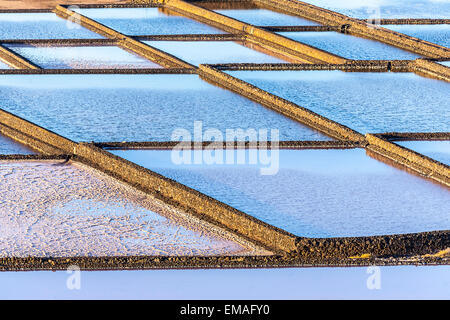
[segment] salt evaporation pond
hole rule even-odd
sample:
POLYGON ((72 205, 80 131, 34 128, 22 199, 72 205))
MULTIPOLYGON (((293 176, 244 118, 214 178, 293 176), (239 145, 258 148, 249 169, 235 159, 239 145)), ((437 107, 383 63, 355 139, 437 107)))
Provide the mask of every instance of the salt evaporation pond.
POLYGON ((391 0, 387 1, 369 0, 347 1, 349 0, 307 0, 306 2, 356 18, 365 19, 376 19, 381 17, 385 19, 406 18, 440 18, 445 19, 450 16, 450 2, 447 0, 391 0))
POLYGON ((78 163, 63 163, 54 161, 14 162, 0 161, 0 175, 2 182, 0 193, 0 257, 58 257, 91 256, 156 255, 235 255, 239 254, 248 255, 268 253, 256 248, 225 232, 176 210, 149 196, 116 181, 109 177, 78 163))
POLYGON ((327 140, 331 139, 297 122, 230 91, 212 85, 202 80, 196 75, 152 74, 154 75, 0 75, 0 103, 4 109, 73 140, 82 141, 170 141, 175 130, 180 129, 187 130, 192 140, 209 139, 204 135, 209 127, 220 131, 225 140, 226 129, 262 129, 268 132, 268 136, 258 135, 257 139, 266 140, 271 138, 271 129, 279 130, 279 140, 327 140), (200 122, 200 127, 200 139, 195 136, 194 122, 200 122))
POLYGON ((239 63, 286 63, 286 61, 252 49, 236 42, 226 41, 146 41, 145 43, 149 45, 171 54, 185 61, 195 65, 204 64, 239 63))
POLYGON ((96 271, 82 272, 81 290, 67 290, 66 283, 68 275, 65 271, 56 272, 48 271, 26 272, 0 272, 1 299, 133 299, 204 300, 214 299, 223 300, 234 300, 325 299, 449 299, 450 265, 432 266, 399 266, 361 267, 277 268, 255 269, 205 269, 183 270, 146 270, 96 271), (381 290, 368 290, 366 283, 372 274, 379 271, 381 278, 381 290))
POLYGON ((306 19, 299 17, 281 13, 265 9, 259 9, 250 8, 248 9, 223 9, 213 10, 216 12, 243 22, 257 26, 306 26, 319 25, 316 22, 306 19))
POLYGON ((278 34, 286 37, 332 53, 348 59, 361 60, 402 60, 415 59, 420 57, 419 55, 388 45, 378 41, 367 39, 336 32, 279 32, 278 34))
POLYGON ((450 132, 450 110, 449 106, 450 96, 449 84, 443 81, 422 77, 412 73, 369 73, 329 71, 226 71, 231 75, 248 82, 262 89, 298 104, 332 120, 336 121, 362 133, 403 132, 450 132))
POLYGON ((98 34, 80 26, 79 24, 63 19, 52 13, 0 13, 0 39, 59 39, 82 38, 91 39, 103 37, 98 34))
MULTIPOLYGON (((193 151, 190 159, 203 159, 200 164, 180 162, 180 154, 173 151, 149 150, 112 150, 113 153, 188 186, 270 224, 300 236, 313 237, 340 237, 397 234, 438 230, 448 230, 450 226, 450 193, 447 188, 393 167, 367 156, 362 148, 347 150, 279 150, 279 155, 272 149, 267 162, 253 165, 249 163, 249 151, 243 151, 247 161, 245 165, 230 160, 231 164, 218 164, 208 160, 208 151, 193 151), (263 176, 260 168, 278 167, 278 171, 266 171, 263 176)), ((238 151, 230 150, 216 157, 226 163, 227 156, 233 155, 236 160, 238 151)), ((265 152, 257 154, 258 159, 264 161, 265 152)))
POLYGON ((95 20, 104 25, 124 34, 131 35, 145 35, 184 34, 212 34, 225 33, 222 31, 214 28, 191 19, 175 14, 169 10, 157 8, 90 8, 88 9, 84 8, 82 9, 74 9, 74 11, 95 20))

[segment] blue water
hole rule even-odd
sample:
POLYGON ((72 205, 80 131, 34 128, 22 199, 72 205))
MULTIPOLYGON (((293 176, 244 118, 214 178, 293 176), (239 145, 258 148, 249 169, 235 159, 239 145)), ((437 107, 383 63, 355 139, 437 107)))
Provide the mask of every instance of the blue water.
MULTIPOLYGON (((197 190, 268 223, 300 236, 315 237, 360 236, 392 234, 438 230, 446 230, 450 228, 450 192, 446 188, 392 167, 367 156, 362 148, 349 150, 279 150, 278 157, 274 150, 266 164, 260 161, 255 164, 210 164, 204 160, 199 164, 179 164, 176 151, 139 150, 111 151, 115 154, 159 173, 197 190), (272 175, 262 175, 260 169, 268 167, 278 167, 278 172, 272 175)), ((207 157, 207 151, 196 151, 197 156, 207 157)), ((237 160, 238 153, 231 151, 237 160)), ((258 159, 262 159, 263 154, 258 154, 258 159)))
POLYGON ((400 145, 413 150, 443 163, 450 166, 450 141, 398 141, 395 143, 400 145))
POLYGON ((220 10, 213 10, 216 12, 241 21, 250 24, 258 26, 305 26, 318 25, 318 23, 302 18, 265 9, 222 9, 220 10))
POLYGON ((163 51, 165 51, 185 61, 195 65, 204 64, 235 63, 286 63, 286 61, 274 57, 267 54, 256 51, 236 42, 226 41, 152 41, 147 41, 146 43, 163 51))
POLYGON ((445 132, 450 131, 450 84, 442 81, 426 78, 410 73, 367 73, 332 71, 233 71, 228 73, 270 92, 347 126, 362 133, 401 132, 445 132))
POLYGON ((2 288, 0 295, 1 299, 157 299, 204 300, 213 299, 232 300, 265 299, 270 300, 287 299, 449 299, 450 265, 436 266, 383 266, 377 269, 381 277, 381 290, 368 290, 367 283, 374 274, 368 267, 340 268, 336 267, 304 268, 235 269, 167 270, 88 271, 80 273, 80 290, 68 290, 66 284, 73 274, 69 274, 65 271, 0 272, 0 284, 2 288))
POLYGON ((73 10, 79 13, 97 21, 121 33, 131 35, 141 35, 186 34, 208 34, 225 33, 219 30, 191 19, 177 15, 170 15, 157 8, 96 8, 92 9, 79 9, 73 10))
MULTIPOLYGON (((207 141, 213 137, 206 137, 208 128, 215 128, 225 137, 226 129, 268 129, 278 129, 280 140, 331 140, 325 136, 237 94, 212 85, 202 80, 196 75, 181 75, 156 74, 148 75, 0 75, 0 105, 6 110, 76 141, 171 141, 175 129, 184 130, 185 135, 176 135, 175 140, 186 139, 200 140, 194 136, 194 121, 201 121, 202 129, 198 129, 207 141)), ((260 140, 272 139, 258 134, 253 140, 260 140)), ((238 140, 249 140, 244 137, 238 140)))
POLYGON ((0 13, 0 39, 57 39, 64 38, 103 38, 103 37, 89 30, 84 28, 77 24, 61 18, 52 13, 0 13))
POLYGON ((16 142, 13 140, 0 134, 0 154, 31 154, 35 153, 32 150, 21 144, 16 142))
POLYGON ((450 47, 450 24, 438 24, 436 25, 383 25, 383 27, 399 32, 427 41, 446 47, 450 47))
POLYGON ((361 60, 391 60, 396 59, 401 60, 414 59, 419 57, 419 55, 376 41, 340 33, 334 32, 280 32, 279 34, 294 40, 307 44, 343 57, 348 59, 361 60))

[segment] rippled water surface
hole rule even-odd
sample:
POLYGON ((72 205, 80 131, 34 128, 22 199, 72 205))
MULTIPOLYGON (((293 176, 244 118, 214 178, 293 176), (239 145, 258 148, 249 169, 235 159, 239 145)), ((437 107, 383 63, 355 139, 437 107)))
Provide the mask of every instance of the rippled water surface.
POLYGON ((150 197, 80 164, 64 164, 56 162, 0 162, 0 177, 2 181, 0 208, 0 257, 26 257, 30 256, 45 257, 143 255, 209 255, 232 254, 257 254, 259 251, 231 239, 229 234, 224 234, 208 225, 197 222, 185 215, 150 197))
MULTIPOLYGON (((277 163, 277 157, 274 152, 267 164, 241 165, 236 163, 227 165, 219 164, 176 164, 178 156, 170 151, 140 150, 113 151, 113 153, 182 183, 262 220, 300 236, 321 237, 379 235, 437 230, 446 230, 450 228, 450 193, 448 189, 419 177, 394 168, 367 156, 362 148, 351 150, 280 150, 278 157, 279 171, 273 175, 261 175, 261 168, 268 168, 277 163)), ((198 155, 208 159, 207 151, 197 151, 198 155)), ((257 159, 264 159, 263 154, 259 154, 257 159)), ((237 153, 229 152, 237 158, 237 153)), ((221 158, 227 160, 226 154, 221 158)))
POLYGON ((137 35, 190 34, 209 34, 224 33, 224 32, 196 21, 176 14, 170 14, 170 12, 155 8, 105 8, 83 9, 73 10, 79 13, 97 21, 119 32, 130 35, 137 35))
POLYGON ((426 78, 410 73, 366 73, 331 71, 238 71, 228 73, 253 84, 265 90, 289 100, 362 133, 370 132, 374 133, 385 132, 421 132, 450 131, 450 84, 442 81, 426 78))
MULTIPOLYGON (((329 138, 239 95, 212 85, 202 80, 196 75, 179 75, 155 74, 152 75, 0 75, 0 105, 6 110, 44 127, 76 141, 170 141, 175 129, 182 129, 186 134, 182 135, 185 140, 188 134, 192 140, 202 140, 201 134, 209 128, 218 129, 225 139, 226 129, 267 129, 269 133, 268 137, 258 135, 257 139, 265 140, 271 139, 270 129, 278 129, 280 140, 329 140, 329 138), (201 121, 200 137, 194 136, 194 121, 201 121)), ((180 140, 181 135, 176 134, 175 140, 180 140)))
POLYGON ((413 150, 450 166, 450 141, 397 141, 395 143, 405 147, 413 150))
POLYGON ((318 48, 349 59, 360 60, 388 60, 397 59, 401 60, 414 59, 419 57, 419 55, 376 41, 340 33, 334 32, 280 32, 279 34, 289 38, 318 48))
POLYGON ((424 40, 441 45, 441 46, 450 47, 450 24, 443 24, 441 25, 383 25, 382 27, 390 29, 399 32, 424 40))
POLYGON ((17 46, 7 46, 22 56, 43 68, 54 69, 79 69, 84 68, 91 69, 112 68, 116 69, 123 68, 162 68, 159 65, 141 57, 114 46, 98 47, 47 47, 17 46))
POLYGON ((315 5, 357 18, 366 19, 373 19, 378 17, 385 18, 449 18, 450 14, 450 0, 349 0, 307 0, 308 3, 315 5))
POLYGON ((30 149, 19 143, 18 143, 11 139, 0 134, 0 154, 33 154, 34 152, 30 149))
POLYGON ((293 26, 314 25, 318 25, 318 23, 305 19, 298 17, 280 13, 273 11, 265 9, 221 9, 219 10, 213 10, 219 13, 227 16, 253 25, 260 26, 293 26))
POLYGON ((79 25, 64 19, 60 18, 53 13, 0 13, 0 39, 44 39, 89 38, 103 38, 103 37, 79 25))
POLYGON ((251 49, 236 42, 224 41, 159 41, 146 41, 146 43, 161 50, 165 51, 185 61, 195 65, 204 64, 235 63, 285 63, 286 61, 274 57, 251 49))

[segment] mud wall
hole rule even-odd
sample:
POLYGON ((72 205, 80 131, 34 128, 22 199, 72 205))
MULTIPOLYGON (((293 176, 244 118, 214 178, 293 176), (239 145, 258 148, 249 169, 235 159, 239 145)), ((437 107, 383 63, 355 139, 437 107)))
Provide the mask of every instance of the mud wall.
POLYGON ((152 141, 142 142, 102 142, 94 143, 96 147, 104 148, 125 150, 128 149, 143 149, 166 150, 170 150, 177 146, 194 150, 213 146, 218 149, 222 148, 245 149, 271 148, 288 149, 347 149, 360 147, 359 143, 347 141, 332 140, 330 141, 279 141, 276 145, 272 146, 272 141, 260 141, 254 142, 244 141, 240 142, 234 141, 229 141, 221 143, 213 142, 205 142, 200 143, 171 141, 161 142, 152 141))
POLYGON ((248 83, 231 76, 207 65, 200 65, 199 70, 199 75, 204 78, 216 84, 223 86, 260 103, 295 120, 308 125, 313 128, 339 139, 359 142, 364 144, 365 140, 364 136, 353 130, 317 114, 305 108, 303 108, 293 103, 278 97, 256 87, 248 83))
POLYGON ((312 64, 280 63, 240 63, 218 64, 210 64, 211 67, 221 70, 338 70, 348 72, 386 72, 390 71, 397 72, 409 72, 413 71, 413 62, 409 60, 358 60, 356 61, 350 61, 344 64, 312 64))

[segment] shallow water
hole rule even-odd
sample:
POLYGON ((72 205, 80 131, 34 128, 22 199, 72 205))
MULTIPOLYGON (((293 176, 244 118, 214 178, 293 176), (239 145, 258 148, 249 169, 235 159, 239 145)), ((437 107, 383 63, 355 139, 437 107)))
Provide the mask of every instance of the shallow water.
POLYGON ((16 142, 13 140, 0 134, 0 154, 35 154, 32 150, 21 144, 16 142))
POLYGON ((450 47, 450 24, 443 24, 441 25, 383 25, 382 27, 399 32, 424 40, 441 45, 441 46, 450 47))
POLYGON ((307 0, 306 2, 315 5, 357 18, 364 19, 375 19, 379 17, 384 18, 448 18, 450 15, 450 1, 446 0, 349 0, 307 0))
MULTIPOLYGON (((76 141, 169 141, 175 129, 187 129, 193 140, 200 140, 193 136, 194 121, 202 121, 203 133, 208 128, 217 128, 225 136, 225 129, 278 129, 280 140, 331 140, 325 136, 239 95, 209 84, 195 75, 156 75, 26 75, 0 76, 0 102, 2 108, 76 141)), ((262 136, 261 140, 268 139, 262 136)))
POLYGON ((395 143, 407 148, 411 149, 424 155, 434 159, 450 166, 450 141, 396 141, 395 143))
POLYGON ((241 21, 250 24, 258 26, 304 26, 319 25, 316 22, 302 18, 265 9, 223 9, 213 11, 221 14, 241 21))
POLYGON ((331 71, 238 71, 228 73, 270 92, 347 126, 362 133, 401 132, 445 132, 450 131, 450 110, 449 106, 450 96, 449 84, 442 81, 421 77, 412 73, 366 73, 331 71))
POLYGON ((204 64, 235 63, 286 63, 286 61, 274 57, 267 54, 256 51, 236 42, 226 41, 152 41, 146 41, 146 43, 163 51, 165 51, 185 61, 195 65, 204 64))
MULTIPOLYGON (((217 199, 268 223, 300 236, 315 237, 357 236, 380 235, 438 230, 446 230, 450 228, 450 193, 448 189, 424 179, 394 168, 367 156, 362 148, 349 150, 279 150, 278 163, 276 153, 272 153, 272 164, 279 164, 279 171, 273 175, 261 175, 260 169, 269 165, 240 165, 236 163, 227 165, 219 164, 177 164, 177 154, 170 151, 140 150, 113 151, 113 153, 166 176, 217 199)), ((205 157, 207 151, 196 151, 197 154, 205 157)), ((236 156, 236 152, 230 152, 236 156)))
POLYGON ((43 68, 52 69, 71 69, 90 68, 94 69, 105 68, 110 68, 114 69, 123 68, 162 68, 157 64, 152 62, 137 55, 128 52, 118 47, 111 46, 101 47, 40 47, 26 46, 10 45, 9 48, 43 68))
POLYGON ((80 38, 103 38, 103 37, 79 25, 59 17, 53 13, 0 13, 0 39, 57 39, 80 38))
POLYGON ((0 298, 5 299, 159 299, 201 300, 216 299, 226 300, 249 299, 262 300, 299 299, 449 299, 450 266, 382 266, 375 270, 364 267, 338 268, 334 267, 306 268, 233 269, 171 270, 98 271, 80 272, 81 290, 68 290, 65 284, 71 275, 64 271, 56 272, 49 271, 29 272, 0 272, 0 298), (381 290, 369 290, 366 283, 377 269, 381 273, 381 290))
POLYGON ((92 9, 76 9, 75 11, 111 28, 124 34, 133 35, 147 35, 180 34, 208 34, 225 33, 222 31, 188 18, 176 15, 169 15, 165 13, 160 9, 156 8, 96 8, 92 9))
POLYGON ((25 257, 29 256, 46 257, 142 255, 209 255, 232 254, 254 254, 258 251, 230 239, 229 235, 223 234, 208 225, 199 223, 155 200, 150 197, 80 164, 66 164, 55 162, 4 162, 0 163, 0 176, 2 180, 0 207, 0 252, 2 257, 25 257))
POLYGON ((279 34, 289 38, 318 48, 349 59, 360 60, 390 60, 397 59, 401 60, 414 59, 420 57, 419 55, 376 41, 340 33, 334 32, 280 32, 279 34))

